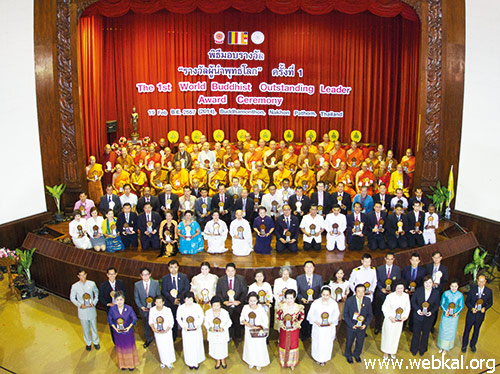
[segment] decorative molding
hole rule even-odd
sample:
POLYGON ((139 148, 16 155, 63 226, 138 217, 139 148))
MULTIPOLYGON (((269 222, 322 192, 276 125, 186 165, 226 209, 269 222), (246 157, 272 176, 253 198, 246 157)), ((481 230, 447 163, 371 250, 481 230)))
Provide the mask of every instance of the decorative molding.
POLYGON ((74 2, 76 3, 77 11, 77 19, 79 19, 83 13, 84 10, 91 5, 95 3, 100 0, 75 0, 74 2))
POLYGON ((400 0, 403 2, 411 6, 415 11, 421 20, 422 18, 422 4, 423 0, 400 0))

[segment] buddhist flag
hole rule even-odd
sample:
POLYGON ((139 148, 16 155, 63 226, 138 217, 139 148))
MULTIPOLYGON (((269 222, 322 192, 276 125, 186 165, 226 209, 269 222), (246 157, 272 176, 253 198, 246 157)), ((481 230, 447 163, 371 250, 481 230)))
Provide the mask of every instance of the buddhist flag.
POLYGON ((229 31, 228 34, 228 44, 241 45, 248 45, 248 32, 244 32, 238 31, 239 32, 233 31, 229 31))
POLYGON ((453 166, 452 164, 450 171, 448 183, 449 198, 447 202, 448 207, 449 206, 454 197, 454 183, 453 170, 453 166))

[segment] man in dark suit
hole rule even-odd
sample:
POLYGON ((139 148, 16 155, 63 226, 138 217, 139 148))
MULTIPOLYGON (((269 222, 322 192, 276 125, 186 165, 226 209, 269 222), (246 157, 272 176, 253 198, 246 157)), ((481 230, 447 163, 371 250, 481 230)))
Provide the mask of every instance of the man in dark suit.
POLYGON ((304 215, 308 214, 311 204, 309 197, 305 195, 303 190, 301 186, 295 189, 296 193, 294 195, 290 196, 288 202, 292 210, 292 214, 296 216, 299 221, 299 225, 304 215))
POLYGON ((427 351, 429 336, 431 330, 434 317, 436 315, 440 305, 440 296, 437 290, 433 286, 432 276, 426 275, 423 280, 424 286, 417 289, 411 298, 411 305, 413 317, 413 333, 410 350, 414 357, 419 352, 421 356, 427 351))
POLYGON ((206 187, 202 187, 200 191, 200 197, 195 201, 194 208, 196 220, 200 225, 202 232, 204 229, 206 224, 211 218, 210 214, 211 210, 211 197, 208 197, 208 190, 206 187))
POLYGON ((162 277, 162 281, 161 292, 166 301, 166 305, 171 309, 174 319, 173 336, 174 342, 178 334, 178 324, 176 320, 176 317, 178 306, 183 303, 185 294, 190 290, 190 282, 185 274, 178 272, 179 268, 179 264, 177 260, 171 260, 168 264, 169 274, 162 277))
POLYGON ((143 250, 151 248, 155 249, 160 249, 159 228, 162 220, 160 214, 153 211, 150 203, 146 203, 144 207, 144 213, 141 213, 138 218, 138 226, 137 226, 140 231, 140 236, 141 246, 143 250))
POLYGON ((215 210, 219 211, 220 219, 224 221, 229 228, 231 221, 231 215, 233 204, 233 197, 229 195, 226 191, 225 184, 219 184, 218 189, 218 193, 212 196, 211 205, 211 211, 215 210))
MULTIPOLYGON (((304 263, 304 274, 299 275, 297 278, 297 299, 299 303, 304 305, 304 312, 306 316, 308 313, 311 305, 314 300, 320 298, 321 294, 320 290, 323 285, 323 281, 321 275, 314 274, 315 266, 314 261, 309 260, 304 263)), ((307 320, 303 320, 301 327, 300 334, 303 341, 307 340, 311 335, 311 325, 307 320)))
POLYGON ((227 310, 232 321, 232 325, 230 329, 230 335, 234 341, 241 339, 241 330, 240 315, 247 296, 248 290, 245 280, 241 275, 236 275, 236 267, 234 263, 228 263, 226 266, 226 274, 218 279, 216 290, 216 295, 220 297, 223 301, 223 308, 227 310))
POLYGON ((318 214, 324 217, 331 211, 331 197, 329 193, 325 189, 325 183, 322 181, 318 181, 316 185, 317 191, 311 194, 311 205, 318 205, 318 214))
POLYGON ((117 220, 117 229, 119 233, 125 248, 131 247, 138 247, 138 240, 137 231, 138 217, 136 213, 131 211, 131 207, 130 203, 125 203, 123 206, 123 211, 118 215, 117 220))
POLYGON ((264 195, 263 191, 262 193, 258 184, 255 184, 252 188, 252 192, 250 192, 248 196, 250 199, 254 201, 254 207, 253 216, 255 217, 258 213, 258 208, 261 204, 264 195))
POLYGON ((365 236, 367 232, 366 225, 366 215, 360 212, 362 208, 360 202, 355 202, 353 205, 353 212, 347 215, 346 242, 348 245, 349 250, 359 250, 363 249, 364 244, 365 240, 365 236), (356 221, 360 223, 360 225, 356 225, 356 221))
MULTIPOLYGON (((415 292, 417 288, 423 286, 423 279, 425 276, 425 268, 420 266, 420 256, 417 252, 413 252, 411 256, 410 261, 410 265, 403 268, 402 274, 402 278, 405 283, 405 292, 411 296, 415 292)), ((405 323, 409 330, 413 332, 413 315, 414 314, 410 313, 409 318, 405 323)))
POLYGON ((110 266, 107 270, 107 274, 108 280, 100 284, 99 291, 99 301, 106 307, 106 311, 109 312, 109 308, 114 305, 114 292, 118 291, 122 291, 126 295, 125 285, 123 281, 117 278, 117 273, 116 268, 110 266))
POLYGON ((243 217, 249 222, 251 226, 253 226, 254 214, 254 200, 249 198, 248 190, 245 187, 241 192, 241 196, 235 201, 233 207, 232 216, 234 220, 236 210, 242 210, 244 213, 243 217))
POLYGON ((401 268, 393 263, 395 258, 393 253, 387 253, 385 256, 385 264, 376 268, 377 279, 377 283, 373 307, 373 312, 375 316, 375 327, 374 331, 375 335, 380 332, 382 325, 382 306, 388 294, 394 291, 394 286, 395 282, 401 280, 401 268))
POLYGON ((421 206, 421 211, 423 212, 427 211, 427 209, 429 204, 429 200, 425 197, 421 188, 416 188, 415 191, 415 196, 411 197, 409 200, 409 206, 412 207, 415 202, 418 202, 421 206))
POLYGON ((166 184, 164 188, 164 192, 160 193, 159 196, 160 208, 163 218, 167 210, 171 210, 174 214, 174 219, 177 219, 180 205, 179 204, 179 198, 176 194, 172 193, 172 187, 170 184, 166 184))
MULTIPOLYGON (((439 291, 439 297, 441 297, 447 285, 449 279, 449 275, 448 268, 444 265, 441 264, 442 259, 442 255, 440 251, 434 251, 432 254, 433 263, 425 265, 425 271, 426 275, 430 275, 434 283, 433 286, 435 288, 439 291)), ((437 319, 437 312, 434 316, 432 327, 433 332, 437 319)))
POLYGON ((408 224, 407 217, 403 213, 403 207, 398 204, 395 208, 395 212, 387 217, 387 223, 385 226, 386 237, 389 250, 402 249, 406 249, 408 246, 407 237, 406 233, 408 232, 408 224))
POLYGON ((121 203, 120 199, 117 195, 113 194, 113 186, 109 184, 106 188, 106 194, 101 197, 99 205, 99 210, 103 216, 106 216, 107 210, 112 209, 116 218, 117 214, 118 215, 121 210, 121 203))
POLYGON ((385 232, 384 226, 387 219, 387 213, 381 209, 383 205, 379 202, 374 204, 374 210, 366 215, 366 232, 368 240, 368 247, 372 250, 380 249, 382 250, 386 249, 386 245, 384 232, 385 232))
POLYGON ((341 213, 345 215, 347 215, 348 208, 352 206, 351 197, 348 193, 344 192, 344 184, 343 182, 339 182, 337 186, 337 192, 334 192, 331 196, 331 201, 334 203, 338 204, 341 208, 341 213))
POLYGON ((366 327, 369 326, 373 317, 371 301, 368 297, 364 296, 365 292, 365 286, 361 284, 358 284, 355 289, 355 294, 347 299, 344 307, 343 318, 346 324, 346 337, 345 356, 348 363, 353 364, 353 355, 357 363, 358 362, 362 362, 360 356, 362 352, 364 341, 366 334, 366 327), (354 352, 352 350, 353 343, 356 342, 354 352), (362 320, 357 318, 362 316, 362 320))
POLYGON ((414 202, 412 206, 413 210, 407 213, 408 225, 409 232, 408 233, 408 246, 412 248, 424 246, 423 234, 425 214, 421 210, 421 206, 420 202, 414 202))
POLYGON ((299 220, 297 217, 291 214, 291 209, 290 205, 286 204, 283 207, 283 215, 277 216, 275 223, 276 245, 276 252, 280 253, 288 250, 293 253, 298 253, 298 248, 297 243, 300 230, 299 225, 300 225, 299 220))
POLYGON ((470 332, 473 327, 474 329, 470 343, 471 352, 476 352, 476 346, 481 326, 484 320, 486 311, 493 306, 493 297, 492 290, 486 286, 486 277, 480 274, 477 278, 477 285, 471 286, 465 302, 468 309, 466 317, 465 326, 462 341, 462 352, 466 352, 469 341, 470 332), (478 301, 482 299, 482 303, 478 301))
POLYGON ((382 207, 382 211, 386 212, 387 214, 391 209, 391 201, 393 196, 387 194, 387 188, 385 184, 381 184, 379 187, 379 191, 378 193, 373 195, 372 197, 373 197, 374 204, 378 202, 381 203, 382 207))
POLYGON ((150 203, 154 212, 159 212, 160 208, 160 205, 158 197, 154 196, 151 195, 150 187, 145 187, 143 190, 143 196, 138 199, 138 202, 136 207, 137 213, 137 214, 141 214, 144 210, 144 206, 146 203, 150 203))
POLYGON ((140 313, 144 327, 146 341, 143 346, 146 348, 150 345, 153 340, 153 334, 149 322, 149 312, 150 308, 154 307, 154 300, 160 293, 160 287, 158 281, 151 278, 151 273, 148 267, 143 267, 140 271, 140 275, 142 279, 134 284, 134 296, 135 302, 140 311, 140 313), (153 300, 147 300, 150 298, 153 300), (151 304, 148 302, 151 301, 151 304))

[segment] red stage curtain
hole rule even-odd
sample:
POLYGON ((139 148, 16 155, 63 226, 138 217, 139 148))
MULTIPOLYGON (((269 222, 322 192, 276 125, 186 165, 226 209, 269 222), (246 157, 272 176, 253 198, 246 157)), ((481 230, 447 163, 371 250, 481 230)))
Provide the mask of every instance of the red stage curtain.
MULTIPOLYGON (((234 1, 150 1, 109 0, 95 4, 79 22, 81 64, 80 71, 83 120, 88 154, 100 154, 106 141, 105 120, 118 119, 118 136, 129 136, 131 131, 130 120, 131 107, 135 105, 140 115, 139 134, 157 140, 173 129, 178 130, 181 137, 198 128, 211 139, 213 130, 221 128, 231 141, 235 141, 238 128, 246 129, 257 139, 261 129, 270 128, 273 138, 280 140, 285 129, 294 129, 296 141, 302 141, 306 130, 315 129, 319 137, 331 129, 338 129, 342 141, 348 141, 351 130, 358 129, 363 133, 363 142, 382 143, 395 150, 397 157, 401 157, 406 147, 414 147, 416 140, 418 76, 420 25, 403 3, 391 1, 258 1, 254 2, 234 1), (247 62, 250 67, 263 66, 265 70, 257 77, 215 77, 213 81, 222 82, 231 81, 253 83, 253 92, 245 96, 283 96, 285 102, 279 109, 344 110, 344 118, 336 119, 319 118, 241 116, 147 117, 147 108, 196 108, 199 93, 210 96, 224 94, 219 92, 180 92, 177 83, 181 81, 212 81, 205 77, 185 76, 176 70, 178 66, 194 66, 212 63, 233 67, 247 62), (219 30, 263 31, 267 39, 262 45, 234 46, 223 44, 223 51, 251 51, 258 48, 265 53, 265 61, 208 60, 207 52, 212 48, 219 48, 213 42, 213 33, 219 30), (300 83, 316 85, 316 94, 265 94, 257 89, 261 81, 292 84, 300 83), (154 83, 172 82, 174 89, 172 93, 139 94, 135 88, 137 82, 154 83), (273 78, 270 71, 280 63, 304 68, 304 78, 273 78), (352 95, 318 95, 319 84, 352 86, 352 95), (152 14, 133 14, 172 8, 174 2, 177 14, 162 10, 152 14), (331 8, 357 14, 346 14, 335 11, 320 15, 331 8), (241 13, 238 8, 258 13, 241 13), (101 13, 120 17, 106 18, 101 13)), ((229 107, 269 109, 263 106, 239 106, 234 102, 238 93, 228 93, 229 107)))

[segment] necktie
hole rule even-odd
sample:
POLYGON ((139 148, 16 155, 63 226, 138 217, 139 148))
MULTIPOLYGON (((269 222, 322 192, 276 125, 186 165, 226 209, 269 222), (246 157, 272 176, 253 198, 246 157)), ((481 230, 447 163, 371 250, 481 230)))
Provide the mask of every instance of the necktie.
POLYGON ((388 267, 387 273, 387 277, 389 280, 390 277, 391 269, 392 268, 388 267))
POLYGON ((129 220, 129 215, 127 212, 126 217, 126 221, 128 224, 129 220))
POLYGON ((376 213, 376 217, 377 223, 379 222, 380 218, 380 214, 378 213, 376 213))
POLYGON ((290 223, 289 218, 286 218, 286 221, 287 229, 291 228, 290 227, 290 223))
POLYGON ((220 198, 221 202, 225 203, 224 202, 224 195, 220 195, 220 198))
POLYGON ((233 289, 233 285, 232 281, 234 280, 230 279, 229 280, 229 289, 232 290, 233 289))
POLYGON ((150 216, 148 213, 147 218, 148 223, 150 220, 150 216))
POLYGON ((108 202, 111 202, 112 199, 110 195, 108 195, 108 202))
POLYGON ((243 202, 242 206, 243 210, 246 210, 246 199, 244 199, 243 202))
POLYGON ((146 197, 146 202, 150 203, 149 202, 150 198, 148 197, 146 197))
POLYGON ((147 297, 149 293, 149 286, 147 282, 145 285, 145 291, 147 297))
POLYGON ((308 278, 308 282, 307 280, 309 288, 311 287, 311 280, 312 279, 308 278))
POLYGON ((176 277, 173 277, 172 280, 173 284, 173 288, 176 289, 177 289, 176 277))
POLYGON ((416 268, 412 268, 411 274, 411 278, 413 282, 416 278, 416 270, 417 270, 416 268))
POLYGON ((478 299, 481 299, 482 297, 482 289, 479 289, 478 295, 478 299))

